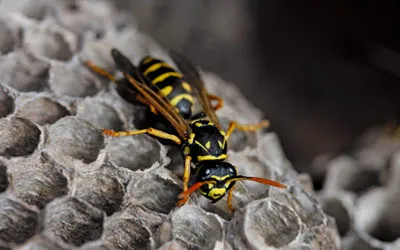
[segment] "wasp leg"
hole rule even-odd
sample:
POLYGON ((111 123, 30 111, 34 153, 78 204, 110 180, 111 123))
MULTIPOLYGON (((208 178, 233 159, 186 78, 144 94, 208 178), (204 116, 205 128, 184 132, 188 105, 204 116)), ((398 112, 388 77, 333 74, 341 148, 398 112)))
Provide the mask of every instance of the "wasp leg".
POLYGON ((227 203, 229 210, 233 213, 235 212, 235 208, 233 207, 232 202, 233 191, 235 187, 233 186, 228 192, 227 203))
POLYGON ((210 101, 217 101, 217 103, 214 107, 213 105, 213 110, 216 111, 223 107, 224 106, 224 102, 222 98, 216 95, 210 94, 208 94, 208 99, 209 97, 210 101))
POLYGON ((234 121, 231 121, 228 129, 226 133, 227 140, 235 129, 241 130, 243 131, 254 132, 260 129, 268 127, 270 124, 268 120, 264 120, 260 122, 260 123, 248 125, 241 125, 234 121))
POLYGON ((83 62, 83 64, 94 72, 102 76, 107 78, 108 79, 113 82, 116 82, 116 78, 112 74, 108 72, 104 69, 100 67, 88 60, 87 60, 83 62))
MULTIPOLYGON (((187 156, 189 155, 185 156, 184 172, 183 179, 183 192, 187 191, 188 187, 188 183, 190 179, 190 170, 191 156, 187 156)), ((185 204, 187 202, 188 198, 188 196, 186 196, 177 202, 177 206, 181 206, 185 204)))
POLYGON ((174 142, 179 145, 181 144, 181 140, 176 136, 153 128, 149 128, 145 129, 132 131, 115 131, 107 129, 103 129, 103 134, 115 137, 124 136, 129 136, 133 135, 146 134, 146 133, 157 137, 173 141, 174 142))

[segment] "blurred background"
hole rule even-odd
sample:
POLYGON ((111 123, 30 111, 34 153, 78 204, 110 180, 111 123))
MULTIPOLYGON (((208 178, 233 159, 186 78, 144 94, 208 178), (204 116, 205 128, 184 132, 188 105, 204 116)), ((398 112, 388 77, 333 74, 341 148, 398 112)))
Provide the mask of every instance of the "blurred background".
POLYGON ((239 0, 200 1, 172 0, 167 1, 147 0, 128 1, 114 0, 118 6, 132 12, 136 17, 141 29, 150 35, 164 47, 182 51, 193 61, 204 69, 212 71, 238 86, 244 95, 263 111, 281 138, 286 154, 298 170, 304 171, 309 162, 317 155, 323 153, 342 153, 352 149, 356 138, 367 128, 398 122, 400 113, 399 97, 400 91, 400 2, 393 0, 382 1, 362 0, 337 0, 330 3, 313 0, 296 1, 292 0, 255 0, 251 1, 239 0))

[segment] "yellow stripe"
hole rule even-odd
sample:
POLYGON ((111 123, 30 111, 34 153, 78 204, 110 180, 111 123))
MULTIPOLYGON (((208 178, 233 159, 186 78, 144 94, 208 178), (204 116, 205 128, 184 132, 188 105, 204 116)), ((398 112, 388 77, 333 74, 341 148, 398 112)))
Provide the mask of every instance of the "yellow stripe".
POLYGON ((186 82, 184 81, 182 82, 182 86, 187 92, 191 92, 192 90, 191 86, 186 82))
POLYGON ((195 137, 195 134, 193 133, 191 133, 189 137, 188 143, 190 144, 194 144, 193 143, 195 137))
POLYGON ((180 100, 185 99, 189 101, 191 103, 193 103, 193 97, 189 94, 182 94, 175 96, 170 102, 174 107, 180 100))
POLYGON ((209 141, 207 141, 205 145, 206 148, 209 149, 210 149, 211 146, 211 142, 209 141))
POLYGON ((199 162, 209 160, 221 160, 226 159, 227 155, 226 154, 222 154, 219 156, 208 155, 204 156, 197 156, 197 159, 199 162))
POLYGON ((195 144, 196 144, 201 147, 201 148, 207 152, 208 152, 208 149, 198 141, 196 139, 195 144))
POLYGON ((221 141, 218 140, 218 143, 221 149, 223 148, 223 143, 222 145, 221 141))
POLYGON ((222 181, 228 178, 229 177, 231 177, 229 175, 221 176, 212 175, 211 178, 217 180, 222 181))
POLYGON ((174 76, 180 78, 184 77, 182 76, 183 75, 177 72, 167 72, 169 73, 165 73, 159 76, 152 81, 152 84, 155 85, 160 82, 164 81, 167 78, 171 76, 174 76))
POLYGON ((146 75, 146 76, 151 72, 155 71, 160 68, 163 67, 171 68, 172 69, 170 65, 164 62, 159 62, 161 63, 157 63, 151 66, 145 70, 144 75, 146 75))
POLYGON ((146 64, 154 60, 155 59, 151 57, 147 57, 143 62, 142 64, 146 64))
POLYGON ((212 188, 209 192, 208 196, 213 197, 211 198, 216 199, 220 197, 225 194, 226 190, 225 188, 212 188))
POLYGON ((162 89, 158 92, 159 94, 165 97, 169 95, 173 90, 173 87, 172 86, 168 86, 162 89))

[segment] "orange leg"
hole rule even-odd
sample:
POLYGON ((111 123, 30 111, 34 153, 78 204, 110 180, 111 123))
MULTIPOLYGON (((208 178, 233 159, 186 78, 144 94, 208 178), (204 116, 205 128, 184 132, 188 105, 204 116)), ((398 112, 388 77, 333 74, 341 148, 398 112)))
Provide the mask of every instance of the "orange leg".
POLYGON ((250 125, 241 125, 234 121, 231 121, 228 129, 226 133, 226 138, 227 140, 235 129, 241 130, 243 131, 254 132, 260 129, 268 127, 270 124, 268 120, 264 120, 259 123, 250 125))
MULTIPOLYGON (((187 191, 188 187, 188 183, 190 179, 190 170, 191 156, 187 156, 189 155, 185 156, 184 172, 183 181, 183 192, 187 191)), ((181 199, 177 202, 177 206, 181 206, 185 204, 187 202, 188 198, 188 196, 185 196, 185 197, 181 199)))
POLYGON ((181 144, 181 140, 176 136, 153 128, 149 128, 145 129, 132 131, 115 131, 107 129, 103 129, 103 134, 115 137, 124 136, 128 136, 142 134, 146 134, 146 133, 157 137, 173 141, 174 142, 179 145, 181 144))
POLYGON ((232 202, 233 191, 235 187, 234 185, 228 192, 227 203, 229 210, 233 213, 235 212, 235 208, 233 207, 232 202))
POLYGON ((223 99, 220 97, 212 94, 208 94, 208 99, 209 97, 210 101, 217 101, 217 103, 214 107, 213 105, 213 110, 216 111, 223 107, 224 103, 223 99))

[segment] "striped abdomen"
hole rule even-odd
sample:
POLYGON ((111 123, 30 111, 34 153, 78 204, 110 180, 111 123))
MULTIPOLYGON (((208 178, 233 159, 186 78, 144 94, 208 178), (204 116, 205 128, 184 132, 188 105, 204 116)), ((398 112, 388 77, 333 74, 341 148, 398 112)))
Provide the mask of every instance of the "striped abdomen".
POLYGON ((191 86, 183 80, 183 75, 175 70, 168 64, 160 60, 150 57, 146 57, 139 63, 139 70, 152 82, 153 88, 159 94, 169 100, 172 105, 177 109, 184 119, 190 119, 192 115, 193 99, 191 86))

